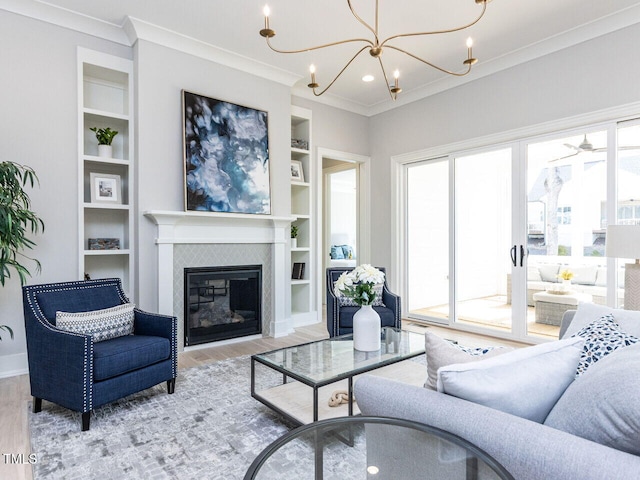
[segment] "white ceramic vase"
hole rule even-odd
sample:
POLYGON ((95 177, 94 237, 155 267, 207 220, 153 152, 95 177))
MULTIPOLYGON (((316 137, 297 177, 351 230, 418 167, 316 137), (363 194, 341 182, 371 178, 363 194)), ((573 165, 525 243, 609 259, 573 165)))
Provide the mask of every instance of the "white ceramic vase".
POLYGON ((112 145, 98 145, 98 156, 101 157, 112 158, 112 145))
POLYGON ((562 291, 566 292, 570 292, 571 290, 571 286, 572 284, 570 279, 563 279, 562 284, 562 291))
POLYGON ((353 331, 354 347, 356 350, 369 352, 379 350, 381 345, 380 342, 381 322, 379 314, 375 311, 371 305, 364 305, 354 314, 353 321, 353 331))
POLYGON ((297 238, 291 238, 291 247, 292 249, 296 249, 297 247, 297 238))

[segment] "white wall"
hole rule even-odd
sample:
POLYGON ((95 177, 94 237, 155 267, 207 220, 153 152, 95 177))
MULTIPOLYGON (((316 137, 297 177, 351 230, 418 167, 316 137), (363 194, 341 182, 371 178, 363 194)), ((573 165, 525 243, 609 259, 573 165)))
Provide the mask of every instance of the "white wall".
MULTIPOLYGON (((28 191, 32 201, 32 209, 45 221, 45 233, 34 238, 38 246, 28 254, 40 260, 43 272, 30 278, 28 283, 33 284, 77 279, 78 265, 78 224, 77 93, 77 47, 80 46, 130 58, 130 50, 109 42, 0 10, 0 30, 3 40, 0 55, 1 74, 0 85, 2 112, 0 116, 0 161, 13 161, 33 167, 40 179, 40 187, 28 191)), ((0 376, 18 372, 26 368, 26 348, 20 284, 16 274, 12 273, 12 278, 4 288, 0 287, 0 323, 12 327, 16 335, 12 342, 4 331, 0 345, 0 376)))
POLYGON ((372 244, 372 260, 374 264, 391 265, 392 254, 389 227, 391 220, 390 200, 391 190, 391 156, 481 137, 640 101, 640 64, 635 46, 640 42, 640 24, 627 28, 478 80, 411 104, 371 117, 370 132, 372 158, 372 203, 372 229, 375 240, 372 244))
POLYGON ((138 302, 142 309, 157 310, 157 248, 154 241, 157 235, 156 226, 142 214, 149 210, 184 211, 184 170, 181 89, 268 112, 272 215, 287 215, 290 211, 289 179, 290 159, 290 92, 288 87, 147 41, 139 40, 135 46, 137 118, 137 162, 138 196, 137 200, 139 228, 137 244, 139 287, 138 302))

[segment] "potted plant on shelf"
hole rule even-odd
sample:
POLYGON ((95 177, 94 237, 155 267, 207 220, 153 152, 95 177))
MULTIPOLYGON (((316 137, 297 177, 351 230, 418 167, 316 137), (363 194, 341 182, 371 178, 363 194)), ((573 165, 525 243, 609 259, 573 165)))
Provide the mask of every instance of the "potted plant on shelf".
MULTIPOLYGON (((31 275, 27 267, 22 263, 25 259, 34 262, 37 273, 42 269, 39 261, 22 253, 23 249, 32 249, 35 244, 31 239, 27 238, 27 233, 36 234, 40 231, 44 231, 44 223, 31 209, 31 201, 24 188, 28 183, 32 188, 38 179, 32 168, 8 161, 0 162, 0 284, 4 287, 6 280, 10 278, 12 269, 16 271, 23 286, 26 281, 26 277, 31 275)), ((13 339, 13 331, 8 325, 0 325, 0 330, 6 330, 13 339)))
POLYGON ((297 238, 299 231, 299 227, 295 225, 291 225, 291 248, 297 248, 297 238))
POLYGON ((94 132, 95 132, 98 143, 98 156, 103 157, 112 157, 112 143, 113 139, 118 133, 118 131, 113 130, 108 127, 104 128, 93 127, 89 129, 94 132))

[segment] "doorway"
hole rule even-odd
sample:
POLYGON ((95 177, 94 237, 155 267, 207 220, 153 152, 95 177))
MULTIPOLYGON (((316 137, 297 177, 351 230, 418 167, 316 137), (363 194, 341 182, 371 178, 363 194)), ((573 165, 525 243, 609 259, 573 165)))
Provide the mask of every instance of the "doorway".
POLYGON ((369 203, 369 157, 319 148, 318 156, 322 170, 322 196, 320 202, 322 225, 319 241, 321 248, 320 256, 322 280, 318 285, 322 285, 321 298, 322 304, 326 303, 325 269, 331 267, 354 267, 359 264, 370 262, 369 224, 370 220, 369 203))

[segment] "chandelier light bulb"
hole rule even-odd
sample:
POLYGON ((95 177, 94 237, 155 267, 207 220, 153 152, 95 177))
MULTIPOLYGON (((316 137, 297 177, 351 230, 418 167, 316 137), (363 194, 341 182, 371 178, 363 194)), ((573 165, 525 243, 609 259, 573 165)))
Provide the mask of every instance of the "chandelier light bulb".
POLYGON ((311 64, 309 68, 309 72, 312 74, 315 74, 316 70, 316 68, 314 64, 311 64))
MULTIPOLYGON (((382 54, 385 49, 395 51, 410 57, 445 74, 461 77, 470 73, 472 67, 478 60, 472 56, 473 40, 469 37, 466 42, 468 53, 467 58, 462 62, 465 67, 464 71, 452 71, 438 66, 394 44, 396 40, 406 37, 428 36, 456 32, 467 29, 478 23, 484 17, 489 0, 473 0, 482 8, 476 18, 464 24, 454 28, 417 32, 398 33, 384 39, 379 36, 379 9, 378 0, 374 1, 375 15, 375 23, 369 24, 358 15, 351 4, 351 0, 346 1, 352 16, 369 30, 374 38, 350 38, 298 49, 290 49, 286 50, 275 47, 270 41, 275 35, 275 31, 269 27, 270 8, 266 5, 263 10, 265 27, 258 32, 266 41, 268 47, 276 53, 289 54, 298 54, 345 44, 360 43, 360 47, 323 89, 315 91, 320 88, 315 78, 316 67, 311 65, 309 69, 312 82, 306 86, 312 89, 315 96, 321 96, 336 82, 359 55, 366 51, 372 56, 379 65, 387 88, 392 100, 396 100, 398 95, 402 90, 399 85, 399 71, 395 70, 393 75, 395 80, 391 85, 388 74, 383 63, 382 54)), ((363 81, 369 81, 369 75, 363 77, 363 81)))

